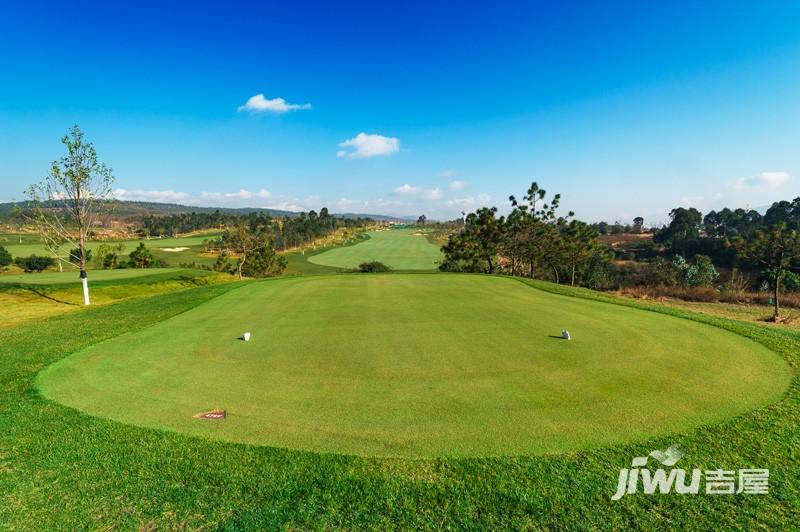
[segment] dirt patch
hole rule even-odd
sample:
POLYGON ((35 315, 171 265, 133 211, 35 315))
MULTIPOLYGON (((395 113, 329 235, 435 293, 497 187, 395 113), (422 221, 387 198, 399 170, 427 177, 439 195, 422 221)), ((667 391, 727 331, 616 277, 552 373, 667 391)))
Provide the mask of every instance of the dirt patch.
POLYGON ((202 412, 194 415, 193 417, 198 419, 213 420, 222 420, 226 418, 226 410, 211 410, 213 411, 202 412))

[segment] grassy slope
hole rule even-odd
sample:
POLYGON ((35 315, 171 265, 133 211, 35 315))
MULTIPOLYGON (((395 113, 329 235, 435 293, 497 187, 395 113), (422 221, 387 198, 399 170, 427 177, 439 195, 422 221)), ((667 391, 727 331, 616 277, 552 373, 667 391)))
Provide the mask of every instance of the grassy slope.
MULTIPOLYGON (((58 285, 73 284, 80 287, 80 281, 77 271, 71 271, 59 272, 49 271, 38 273, 29 273, 0 276, 0 285, 16 284, 29 285, 58 285)), ((88 277, 93 286, 96 281, 116 281, 127 279, 174 273, 181 271, 188 271, 175 268, 152 268, 136 269, 99 270, 91 272, 88 277)))
MULTIPOLYGON (((82 290, 80 281, 74 272, 64 273, 46 272, 39 274, 12 275, 0 277, 0 308, 12 308, 14 312, 0 313, 0 327, 16 325, 32 320, 83 309, 82 290)), ((229 275, 215 272, 185 269, 127 269, 123 270, 101 270, 90 273, 90 292, 92 305, 102 305, 125 299, 148 296, 191 287, 228 281, 232 279, 229 275)))
POLYGON ((619 306, 577 300, 526 288, 509 278, 463 275, 405 275, 357 275, 279 280, 251 284, 138 334, 126 335, 89 349, 45 370, 39 382, 45 395, 85 411, 125 422, 244 442, 312 450, 370 455, 413 456, 492 455, 561 452, 638 439, 720 420, 779 399, 790 377, 784 361, 762 346, 716 328, 619 306), (216 407, 227 409, 230 418, 218 424, 196 421, 191 415, 216 407), (555 337, 567 323, 575 338, 569 343, 555 337), (249 344, 236 339, 246 329, 254 334, 249 344))
MULTIPOLYGON (((0 331, 0 354, 6 362, 0 369, 0 528, 59 529, 222 526, 229 529, 290 527, 303 528, 438 528, 513 527, 573 529, 607 528, 680 529, 789 528, 800 519, 800 491, 795 473, 800 469, 798 419, 800 415, 800 385, 796 372, 800 358, 800 334, 634 302, 625 304, 695 319, 751 337, 781 354, 795 371, 791 387, 781 402, 710 427, 631 445, 550 457, 414 460, 356 458, 227 444, 129 426, 87 416, 41 398, 33 389, 33 378, 41 368, 87 346, 132 330, 140 330, 198 305, 236 286, 229 284, 178 292, 58 317, 33 325, 0 331), (682 467, 770 467, 770 494, 766 496, 629 496, 614 504, 610 501, 619 468, 627 466, 634 455, 678 443, 687 450, 682 467)), ((543 287, 579 297, 612 299, 595 293, 539 284, 543 287)))
POLYGON ((354 245, 335 248, 308 258, 311 263, 339 268, 355 268, 362 262, 375 260, 380 261, 397 270, 432 270, 436 268, 436 262, 442 258, 439 248, 434 245, 424 236, 414 236, 416 230, 412 229, 393 230, 374 231, 369 233, 369 239, 354 245))

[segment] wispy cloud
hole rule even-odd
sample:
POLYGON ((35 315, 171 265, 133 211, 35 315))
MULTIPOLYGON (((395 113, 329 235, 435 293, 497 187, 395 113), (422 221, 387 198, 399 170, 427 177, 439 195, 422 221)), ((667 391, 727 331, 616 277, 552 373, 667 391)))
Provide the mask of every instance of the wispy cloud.
POLYGON ((243 189, 233 192, 211 192, 205 191, 195 194, 170 189, 164 190, 151 190, 118 188, 113 191, 113 196, 120 200, 135 201, 147 201, 163 203, 174 203, 203 206, 208 205, 239 205, 259 203, 259 200, 265 200, 271 197, 271 192, 264 188, 254 191, 243 189))
POLYGON ((442 191, 438 187, 433 189, 427 189, 423 190, 421 195, 422 199, 431 201, 440 199, 442 196, 442 191))
POLYGON ((395 189, 395 193, 404 195, 417 194, 421 189, 421 187, 411 185, 406 183, 400 186, 395 189))
POLYGON ((458 198, 454 198, 447 201, 448 206, 452 207, 465 208, 471 209, 484 206, 488 206, 491 201, 491 197, 487 194, 480 194, 477 196, 470 196, 458 198))
POLYGON ((734 184, 734 188, 740 189, 761 190, 773 190, 782 186, 788 182, 791 178, 790 174, 784 171, 764 171, 756 176, 740 179, 734 184))
POLYGON ((241 189, 236 192, 201 192, 200 197, 204 199, 213 201, 218 200, 243 199, 243 200, 252 199, 266 199, 271 197, 271 193, 266 189, 263 188, 257 191, 250 191, 245 189, 241 189))
POLYGON ((254 113, 270 112, 280 114, 285 113, 290 111, 311 109, 311 104, 295 104, 289 103, 283 98, 279 98, 267 99, 263 94, 259 93, 249 98, 245 104, 238 107, 236 111, 241 112, 248 111, 254 113))
POLYGON ((459 180, 454 180, 449 183, 449 186, 450 190, 455 191, 463 190, 466 185, 467 184, 463 181, 459 180))
POLYGON ((344 149, 337 151, 337 157, 353 159, 366 158, 378 156, 387 156, 399 151, 400 139, 393 137, 388 137, 376 134, 369 134, 362 132, 353 138, 343 141, 338 146, 344 149))
POLYGON ((172 202, 179 203, 191 198, 191 194, 170 189, 164 190, 154 190, 132 189, 117 188, 113 192, 114 197, 120 200, 139 201, 166 202, 172 202))
POLYGON ((451 169, 446 169, 439 173, 440 177, 446 178, 450 178, 455 176, 456 174, 455 170, 451 169))

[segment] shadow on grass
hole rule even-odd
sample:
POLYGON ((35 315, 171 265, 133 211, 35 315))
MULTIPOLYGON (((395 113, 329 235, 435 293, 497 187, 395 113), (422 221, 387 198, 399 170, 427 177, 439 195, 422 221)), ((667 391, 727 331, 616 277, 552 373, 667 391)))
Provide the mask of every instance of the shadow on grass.
POLYGON ((0 288, 0 292, 9 292, 18 291, 27 292, 57 303, 73 306, 81 306, 76 303, 71 302, 58 299, 53 297, 46 292, 32 285, 22 284, 15 284, 7 284, 0 288))

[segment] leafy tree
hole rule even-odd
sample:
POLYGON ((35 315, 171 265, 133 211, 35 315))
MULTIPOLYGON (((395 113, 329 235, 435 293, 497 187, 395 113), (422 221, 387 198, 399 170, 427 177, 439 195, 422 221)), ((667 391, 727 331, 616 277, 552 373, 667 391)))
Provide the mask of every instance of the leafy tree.
POLYGON ((417 225, 422 226, 424 226, 427 220, 427 217, 423 214, 419 216, 417 221, 417 225))
POLYGON ((549 205, 545 200, 547 194, 545 189, 540 188, 537 182, 533 182, 519 203, 514 195, 510 196, 509 200, 513 208, 509 218, 515 219, 513 228, 509 227, 511 238, 516 241, 515 247, 520 253, 520 259, 526 262, 529 267, 529 277, 534 278, 537 264, 546 263, 551 266, 558 278, 555 258, 560 248, 557 228, 563 226, 574 213, 570 211, 565 217, 557 215, 557 211, 561 198, 560 194, 555 194, 549 205))
POLYGON ((598 240, 599 235, 596 229, 583 222, 576 220, 572 220, 567 227, 563 237, 565 255, 569 269, 570 279, 570 285, 575 286, 576 271, 589 263, 596 257, 602 256, 606 252, 606 247, 601 244, 598 240))
POLYGON ((780 310, 779 297, 781 281, 786 271, 800 262, 800 233, 795 229, 789 229, 784 222, 778 222, 768 229, 756 231, 754 239, 749 240, 739 239, 734 243, 742 253, 758 262, 770 277, 772 282, 774 312, 773 321, 779 321, 780 310))
POLYGON ((150 250, 146 247, 144 243, 140 242, 138 246, 129 255, 129 265, 134 268, 149 268, 154 266, 156 262, 155 258, 150 250))
POLYGON ((92 143, 85 141, 83 133, 76 124, 62 139, 68 154, 52 163, 49 173, 42 182, 30 186, 27 191, 31 206, 31 218, 49 249, 58 250, 61 242, 66 242, 80 250, 75 260, 65 258, 79 268, 83 285, 84 305, 90 304, 86 268, 88 260, 86 242, 93 231, 99 214, 110 207, 111 202, 105 201, 111 197, 111 188, 114 178, 111 169, 98 161, 96 152, 92 143))
MULTIPOLYGON (((286 266, 285 258, 276 254, 274 249, 271 224, 252 219, 250 225, 241 222, 223 232, 222 239, 223 245, 237 256, 236 271, 240 280, 246 275, 257 277, 269 276, 281 272, 286 266), (249 264, 252 260, 253 264, 249 264)), ((318 218, 317 213, 309 214, 309 218, 318 218)))
POLYGON ((0 268, 8 266, 13 262, 11 254, 7 251, 5 247, 0 246, 0 268))
POLYGON ((780 223, 785 224, 788 229, 796 230, 800 230, 800 196, 791 202, 787 201, 774 202, 764 215, 764 223, 769 227, 773 227, 780 223))
POLYGON ((756 211, 752 210, 738 209, 732 210, 728 208, 724 208, 718 212, 714 211, 710 211, 703 219, 703 229, 708 237, 717 238, 731 238, 737 236, 741 236, 752 235, 755 230, 762 224, 762 216, 756 211))
POLYGON ((483 207, 474 213, 470 213, 466 218, 463 232, 451 236, 447 243, 442 248, 445 257, 440 269, 447 271, 484 271, 491 274, 495 271, 497 255, 502 242, 504 219, 496 217, 497 209, 483 207))
POLYGON ((251 229, 243 223, 239 223, 233 227, 226 230, 223 236, 223 240, 228 247, 238 256, 238 260, 236 264, 236 268, 239 280, 243 280, 243 268, 250 256, 256 248, 265 245, 251 229))
POLYGON ((669 245, 674 253, 679 250, 681 255, 685 256, 689 244, 698 239, 703 218, 701 213, 696 208, 688 208, 678 207, 670 212, 671 221, 669 225, 658 232, 655 236, 655 241, 669 245))
POLYGON ((637 234, 643 232, 644 218, 640 216, 638 216, 633 219, 633 232, 637 234))

